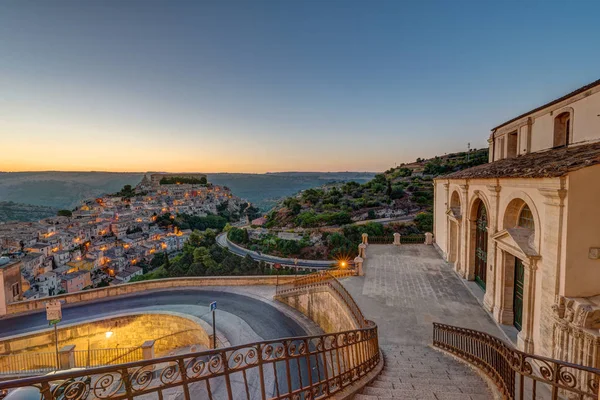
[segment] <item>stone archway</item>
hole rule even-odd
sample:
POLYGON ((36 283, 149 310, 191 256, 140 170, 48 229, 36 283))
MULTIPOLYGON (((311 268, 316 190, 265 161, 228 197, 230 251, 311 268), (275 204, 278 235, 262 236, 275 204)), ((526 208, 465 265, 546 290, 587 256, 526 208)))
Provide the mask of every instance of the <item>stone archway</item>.
POLYGON ((461 201, 459 193, 457 191, 453 191, 450 201, 448 213, 449 240, 448 245, 447 262, 454 264, 455 270, 459 272, 461 268, 459 256, 460 242, 460 233, 461 211, 461 201))
MULTIPOLYGON (((484 291, 487 282, 488 274, 488 264, 487 260, 488 254, 488 238, 487 227, 490 219, 489 210, 490 210, 489 203, 482 193, 477 192, 469 207, 468 226, 468 250, 466 278, 469 280, 475 280, 484 291)), ((489 278, 494 279, 491 275, 489 278)))
POLYGON ((494 309, 494 315, 497 321, 506 325, 513 325, 519 332, 517 339, 518 348, 525 351, 533 351, 533 331, 536 267, 537 263, 540 258, 538 245, 540 236, 538 215, 534 204, 529 197, 523 194, 513 193, 508 199, 508 203, 502 216, 502 230, 492 236, 498 247, 499 255, 498 287, 494 309))

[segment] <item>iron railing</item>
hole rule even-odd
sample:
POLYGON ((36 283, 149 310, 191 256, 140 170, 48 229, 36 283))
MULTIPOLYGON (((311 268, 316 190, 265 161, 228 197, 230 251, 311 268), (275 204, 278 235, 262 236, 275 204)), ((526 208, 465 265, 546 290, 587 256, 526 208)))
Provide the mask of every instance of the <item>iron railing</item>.
POLYGON ((79 350, 74 350, 75 367, 80 368, 86 368, 100 366, 117 364, 142 360, 143 356, 141 347, 132 347, 130 348, 117 348, 101 349, 79 350))
POLYGON ((369 236, 368 239, 368 243, 371 244, 392 244, 394 243, 394 239, 393 235, 388 235, 390 236, 369 236))
POLYGON ((530 354, 519 351, 506 344, 500 339, 485 333, 469 329, 434 323, 433 328, 433 346, 445 350, 463 359, 483 371, 498 387, 503 397, 509 399, 587 399, 598 399, 600 376, 600 369, 582 366, 530 354))
POLYGON ((57 357, 56 352, 40 352, 38 353, 24 353, 0 355, 0 375, 5 375, 12 376, 25 373, 28 374, 40 374, 50 372, 57 369, 57 357))
MULTIPOLYGON (((0 376, 10 376, 42 374, 58 370, 56 352, 36 352, 34 353, 22 353, 16 354, 0 355, 0 376)), ((143 359, 142 351, 141 347, 133 347, 131 348, 96 349, 73 351, 74 361, 73 367, 79 368, 83 368, 131 362, 143 359)))
POLYGON ((49 376, 40 376, 4 382, 0 382, 0 393, 21 387, 32 387, 39 391, 41 399, 47 400, 112 399, 157 398, 161 400, 177 394, 185 399, 263 399, 279 400, 288 399, 323 399, 333 396, 364 377, 380 363, 377 328, 373 322, 367 321, 350 295, 331 273, 316 273, 295 279, 295 284, 283 285, 276 289, 281 296, 297 291, 318 286, 326 286, 332 289, 350 309, 358 324, 359 329, 320 335, 270 340, 220 349, 159 358, 83 370, 62 372, 49 376))
POLYGON ((401 235, 400 238, 400 243, 403 244, 424 244, 425 242, 425 235, 417 234, 413 234, 415 235, 401 235))

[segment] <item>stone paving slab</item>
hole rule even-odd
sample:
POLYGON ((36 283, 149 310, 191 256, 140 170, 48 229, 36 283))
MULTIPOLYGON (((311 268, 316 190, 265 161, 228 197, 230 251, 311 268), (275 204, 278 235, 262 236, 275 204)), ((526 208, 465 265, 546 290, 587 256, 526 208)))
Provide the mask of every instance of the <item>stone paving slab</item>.
POLYGON ((385 344, 420 345, 430 345, 432 338, 432 322, 439 322, 483 331, 502 338, 502 333, 448 264, 441 258, 432 246, 420 245, 369 245, 364 266, 365 276, 348 278, 341 281, 354 298, 367 318, 374 320, 379 326, 380 343, 385 344))
POLYGON ((381 374, 354 399, 359 400, 410 399, 437 400, 480 400, 494 398, 486 383, 467 365, 431 348, 433 327, 432 322, 438 322, 480 330, 502 338, 502 333, 448 264, 441 258, 432 246, 418 245, 404 245, 397 247, 389 245, 369 245, 364 266, 365 276, 348 278, 341 281, 354 298, 366 317, 378 324, 380 345, 385 359, 385 366, 381 374))

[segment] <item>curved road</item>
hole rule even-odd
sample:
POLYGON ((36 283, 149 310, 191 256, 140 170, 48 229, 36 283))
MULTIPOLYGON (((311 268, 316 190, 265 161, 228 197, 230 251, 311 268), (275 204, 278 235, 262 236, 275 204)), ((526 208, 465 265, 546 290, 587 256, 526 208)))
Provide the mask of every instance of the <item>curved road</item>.
POLYGON ((316 269, 323 269, 332 267, 336 262, 332 260, 304 260, 298 259, 297 264, 294 264, 294 259, 290 258, 284 258, 262 254, 258 254, 257 252, 234 245, 227 239, 225 232, 217 236, 216 240, 219 245, 227 249, 231 252, 242 257, 249 255, 256 261, 263 261, 273 263, 279 263, 287 265, 296 265, 299 267, 308 267, 316 269))
MULTIPOLYGON (((217 301, 218 309, 236 315, 245 321, 260 336, 265 340, 296 336, 303 336, 308 334, 305 329, 295 321, 267 303, 250 297, 229 292, 222 292, 214 290, 190 289, 176 290, 152 292, 145 294, 110 299, 94 303, 76 304, 63 308, 63 318, 62 323, 78 322, 90 318, 98 318, 119 311, 125 312, 129 309, 144 307, 172 305, 198 305, 207 306, 213 301, 217 301)), ((13 335, 41 329, 48 328, 45 311, 35 313, 0 319, 0 337, 13 335)))

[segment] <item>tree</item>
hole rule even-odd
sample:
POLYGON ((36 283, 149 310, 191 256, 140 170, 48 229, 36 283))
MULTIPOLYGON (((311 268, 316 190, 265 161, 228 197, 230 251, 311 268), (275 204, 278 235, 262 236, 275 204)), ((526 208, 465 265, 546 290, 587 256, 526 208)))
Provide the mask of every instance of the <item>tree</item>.
POLYGON ((429 212, 424 212, 416 215, 414 220, 415 224, 420 231, 423 232, 432 232, 433 230, 433 213, 429 212))
POLYGON ((57 213, 57 217, 58 216, 72 217, 72 212, 70 210, 64 209, 63 210, 59 210, 57 213))

